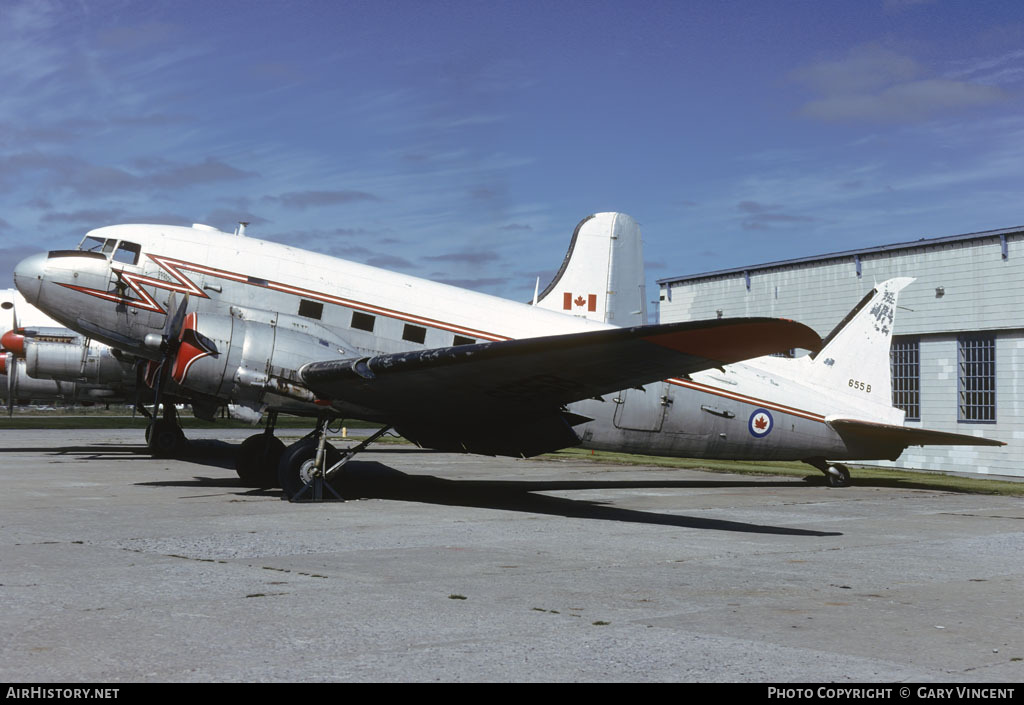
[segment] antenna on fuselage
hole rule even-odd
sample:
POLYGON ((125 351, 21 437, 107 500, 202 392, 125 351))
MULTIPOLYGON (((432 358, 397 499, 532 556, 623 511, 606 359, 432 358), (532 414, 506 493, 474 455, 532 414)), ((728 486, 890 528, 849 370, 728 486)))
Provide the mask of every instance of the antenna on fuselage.
POLYGON ((246 226, 250 223, 243 221, 239 221, 235 233, 236 236, 244 236, 245 234, 246 226))

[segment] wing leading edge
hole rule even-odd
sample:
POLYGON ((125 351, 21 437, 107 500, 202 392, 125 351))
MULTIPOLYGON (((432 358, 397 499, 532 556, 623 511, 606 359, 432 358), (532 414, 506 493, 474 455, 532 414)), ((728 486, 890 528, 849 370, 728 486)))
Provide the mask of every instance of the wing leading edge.
POLYGON ((790 320, 751 318, 678 323, 607 330, 379 355, 374 357, 309 363, 300 370, 301 380, 320 397, 374 410, 409 438, 427 447, 500 455, 534 455, 579 443, 571 425, 584 419, 565 414, 562 407, 572 402, 667 378, 792 348, 816 349, 821 341, 812 329, 790 320))

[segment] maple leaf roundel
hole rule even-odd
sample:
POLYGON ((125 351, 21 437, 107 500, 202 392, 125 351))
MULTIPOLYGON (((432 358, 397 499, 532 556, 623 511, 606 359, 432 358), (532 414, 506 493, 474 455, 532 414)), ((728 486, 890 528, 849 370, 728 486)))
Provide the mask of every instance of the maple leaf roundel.
POLYGON ((748 427, 752 436, 759 438, 766 436, 771 432, 774 422, 772 415, 765 409, 757 409, 751 415, 748 422, 748 427))

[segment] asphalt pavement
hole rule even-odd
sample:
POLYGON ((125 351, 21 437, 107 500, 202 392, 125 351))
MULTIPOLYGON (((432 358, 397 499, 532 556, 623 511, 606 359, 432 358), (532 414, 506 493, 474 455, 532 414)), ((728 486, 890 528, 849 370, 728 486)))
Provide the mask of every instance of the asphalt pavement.
POLYGON ((579 460, 516 460, 425 452, 407 446, 381 445, 349 464, 343 484, 350 501, 311 504, 283 502, 279 492, 241 487, 233 469, 233 452, 247 432, 195 431, 187 458, 171 460, 148 458, 137 431, 2 431, 0 442, 0 680, 7 682, 413 681, 928 682, 1018 682, 1024 680, 1024 511, 1021 499, 864 485, 835 489, 799 480, 598 464, 579 460))

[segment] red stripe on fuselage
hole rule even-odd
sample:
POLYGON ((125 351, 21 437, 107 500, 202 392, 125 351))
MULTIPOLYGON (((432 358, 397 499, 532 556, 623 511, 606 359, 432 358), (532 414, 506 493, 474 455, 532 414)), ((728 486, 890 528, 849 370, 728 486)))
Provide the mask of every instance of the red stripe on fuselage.
POLYGON ((825 423, 825 416, 772 402, 724 390, 716 387, 678 378, 672 378, 666 381, 670 384, 687 388, 725 398, 784 413, 817 422, 825 423))
POLYGON ((401 320, 489 341, 511 340, 511 337, 464 327, 438 320, 390 309, 305 288, 277 282, 164 256, 146 253, 148 257, 169 274, 176 279, 177 283, 164 281, 123 270, 117 270, 124 281, 139 295, 139 299, 130 298, 114 293, 67 284, 61 285, 88 295, 153 312, 167 314, 141 284, 146 284, 156 288, 208 298, 207 294, 181 271, 184 270, 224 278, 236 282, 328 303, 401 320))

